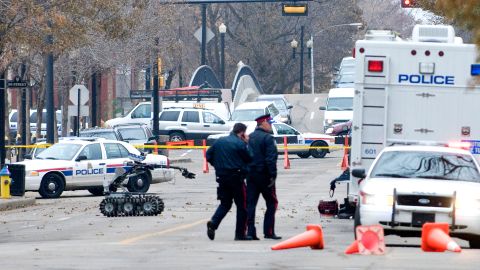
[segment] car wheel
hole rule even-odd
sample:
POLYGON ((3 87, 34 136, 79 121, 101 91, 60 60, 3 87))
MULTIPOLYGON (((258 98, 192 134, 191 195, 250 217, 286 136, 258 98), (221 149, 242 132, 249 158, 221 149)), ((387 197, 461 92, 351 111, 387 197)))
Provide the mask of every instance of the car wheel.
POLYGON ((356 228, 361 225, 360 216, 360 206, 361 205, 357 204, 355 212, 354 221, 354 226, 353 231, 355 239, 356 239, 356 228))
POLYGON ((147 192, 150 186, 151 181, 150 176, 146 173, 142 173, 138 175, 133 177, 130 177, 129 180, 127 188, 130 192, 134 192, 145 193, 147 192))
POLYGON ((480 236, 476 236, 469 239, 469 244, 470 248, 475 249, 480 249, 480 236))
POLYGON ((56 198, 60 197, 63 192, 65 188, 65 184, 61 176, 55 173, 50 173, 46 175, 45 175, 42 180, 40 186, 39 192, 42 197, 45 198, 56 198))
POLYGON ((184 134, 180 132, 174 132, 170 134, 170 141, 174 142, 183 141, 186 139, 184 134))
POLYGON ((102 196, 104 194, 104 190, 103 187, 92 187, 94 188, 89 188, 88 190, 92 195, 97 196, 102 196))
MULTIPOLYGON (((310 150, 311 155, 316 158, 324 158, 326 155, 328 151, 328 149, 320 148, 322 149, 315 148, 310 150)), ((316 147, 328 147, 328 145, 326 142, 322 141, 316 141, 312 143, 311 146, 316 147)))
POLYGON ((299 153, 297 154, 300 158, 304 159, 310 157, 310 151, 306 152, 299 153))

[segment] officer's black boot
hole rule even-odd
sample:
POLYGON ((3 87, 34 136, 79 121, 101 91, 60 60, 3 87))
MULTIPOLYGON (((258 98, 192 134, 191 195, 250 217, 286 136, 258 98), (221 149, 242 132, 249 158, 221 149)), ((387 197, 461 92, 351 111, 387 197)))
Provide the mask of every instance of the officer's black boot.
POLYGON ((212 221, 208 221, 207 224, 207 235, 210 240, 214 240, 215 236, 215 231, 216 229, 212 221))

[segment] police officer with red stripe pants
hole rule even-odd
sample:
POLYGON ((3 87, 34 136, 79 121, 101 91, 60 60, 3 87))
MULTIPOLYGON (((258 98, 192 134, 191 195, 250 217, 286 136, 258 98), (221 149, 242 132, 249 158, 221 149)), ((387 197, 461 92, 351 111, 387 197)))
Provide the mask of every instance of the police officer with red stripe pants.
POLYGON ((246 236, 247 217, 246 200, 246 193, 245 178, 247 174, 248 165, 252 158, 247 145, 248 137, 245 133, 247 127, 241 123, 236 123, 230 135, 219 139, 209 148, 206 154, 207 161, 214 166, 216 175, 216 181, 218 182, 217 195, 220 204, 209 222, 207 222, 207 236, 213 241, 215 236, 215 231, 232 206, 232 200, 235 202, 237 210, 235 240, 252 240, 252 238, 246 236))
POLYGON ((271 117, 267 114, 256 118, 257 126, 254 132, 250 134, 249 141, 249 147, 253 155, 253 160, 249 166, 249 173, 247 179, 247 199, 248 221, 248 231, 247 235, 251 237, 255 240, 259 240, 256 233, 255 222, 255 212, 260 193, 265 200, 267 208, 265 213, 263 229, 264 234, 264 238, 277 240, 282 238, 275 234, 274 226, 275 224, 275 214, 278 203, 276 192, 275 182, 277 175, 277 169, 276 165, 278 156, 276 143, 272 135, 271 117))

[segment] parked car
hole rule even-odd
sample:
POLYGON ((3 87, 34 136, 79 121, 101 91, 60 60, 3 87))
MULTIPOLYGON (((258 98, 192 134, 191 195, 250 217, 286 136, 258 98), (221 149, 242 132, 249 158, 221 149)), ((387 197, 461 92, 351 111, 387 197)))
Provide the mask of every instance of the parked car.
POLYGON ((226 132, 232 128, 231 123, 221 117, 214 112, 209 110, 190 108, 170 108, 162 111, 159 117, 159 129, 160 135, 169 135, 171 141, 180 141, 194 139, 207 139, 208 136, 214 134, 222 133, 226 132))
POLYGON ((291 115, 291 111, 293 107, 293 106, 289 104, 284 95, 261 95, 257 97, 257 101, 272 101, 277 109, 279 110, 280 116, 280 121, 287 124, 291 125, 292 124, 291 115))
MULTIPOLYGON (((14 109, 10 111, 8 121, 9 119, 9 128, 12 139, 16 137, 18 129, 18 110, 14 109)), ((37 110, 31 108, 29 118, 30 126, 30 130, 31 134, 35 134, 37 126, 36 127, 37 117, 37 110)), ((56 128, 59 135, 61 135, 62 129, 62 114, 61 110, 56 110, 56 128)), ((46 135, 46 121, 47 123, 46 114, 46 109, 44 109, 42 114, 41 135, 44 136, 46 135)))
MULTIPOLYGON (((113 140, 117 140, 126 142, 136 146, 141 145, 154 143, 155 139, 151 130, 147 125, 143 124, 132 124, 130 125, 119 125, 109 128, 102 128, 94 127, 96 128, 85 129, 80 131, 80 137, 92 137, 103 138, 113 140)), ((138 147, 140 151, 144 151, 144 148, 138 147)))
POLYGON ((323 124, 324 128, 324 131, 336 124, 351 121, 353 118, 353 108, 354 88, 332 88, 329 92, 326 106, 321 106, 320 109, 325 111, 324 116, 324 120, 323 124))
POLYGON ((339 123, 332 126, 327 129, 325 133, 328 135, 333 136, 344 136, 348 135, 349 131, 350 130, 352 125, 352 121, 350 119, 350 121, 339 123))
POLYGON ((360 200, 355 212, 354 226, 380 224, 384 229, 386 235, 391 234, 407 237, 420 236, 423 224, 427 222, 448 223, 450 228, 450 235, 469 241, 471 248, 480 248, 480 169, 478 163, 470 152, 465 150, 438 146, 428 146, 417 145, 413 146, 394 146, 384 148, 374 161, 370 168, 352 170, 352 175, 361 179, 360 190, 360 200))
POLYGON ((241 122, 247 125, 252 124, 252 125, 256 123, 255 120, 258 117, 266 114, 270 114, 270 115, 275 122, 282 122, 280 113, 272 101, 258 101, 256 102, 246 102, 241 104, 236 107, 232 114, 231 121, 236 122, 241 122))
MULTIPOLYGON (((114 177, 116 168, 122 167, 128 169, 129 154, 140 155, 140 152, 131 145, 125 142, 95 138, 81 139, 73 137, 64 139, 46 149, 33 160, 26 160, 15 164, 25 164, 25 191, 38 191, 43 198, 58 198, 66 190, 86 190, 95 195, 103 195, 103 181, 105 177, 114 177)), ((158 168, 129 179, 128 189, 133 192, 147 192, 151 184, 169 181, 174 178, 174 170, 169 168, 158 168)), ((169 165, 168 158, 162 155, 154 155, 148 154, 144 162, 148 164, 169 165)))
MULTIPOLYGON (((306 133, 301 133, 293 127, 283 123, 272 123, 272 129, 273 135, 277 144, 279 154, 284 154, 283 145, 284 147, 284 137, 287 137, 287 146, 291 148, 287 150, 289 154, 295 154, 302 158, 307 158, 311 156, 318 158, 324 158, 330 151, 329 146, 333 145, 334 141, 334 137, 322 134, 306 133), (327 147, 325 148, 309 148, 309 146, 316 147, 327 147)), ((222 133, 224 134, 210 135, 207 141, 208 145, 212 145, 215 141, 224 136, 226 136, 230 133, 222 133)), ((251 124, 247 126, 247 135, 254 131, 256 124, 251 124)))

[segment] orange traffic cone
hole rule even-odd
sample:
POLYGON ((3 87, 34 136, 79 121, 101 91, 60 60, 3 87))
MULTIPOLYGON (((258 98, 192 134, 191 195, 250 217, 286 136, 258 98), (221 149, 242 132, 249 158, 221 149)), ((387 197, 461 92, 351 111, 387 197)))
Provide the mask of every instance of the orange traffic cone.
POLYGON ((351 245, 347 247, 347 249, 343 252, 346 254, 352 254, 359 253, 358 241, 356 239, 351 245))
POLYGON ((312 250, 313 249, 324 249, 323 232, 321 225, 310 224, 306 226, 307 231, 303 233, 288 239, 282 242, 271 247, 272 250, 278 250, 310 246, 312 250))
POLYGON ((348 155, 344 155, 342 159, 341 167, 342 171, 346 171, 344 170, 348 169, 349 165, 348 164, 348 155))
POLYGON ((461 252, 460 246, 450 238, 449 233, 449 223, 425 223, 422 228, 421 247, 422 250, 428 252, 443 252, 447 250, 455 252, 461 252))
POLYGON ((290 163, 289 159, 288 152, 287 137, 285 136, 284 136, 284 169, 290 169, 290 163))
POLYGON ((203 173, 209 173, 209 168, 208 163, 206 157, 206 153, 207 149, 206 145, 206 141, 204 138, 202 142, 203 144, 203 173))
POLYGON ((356 231, 357 240, 356 240, 345 250, 345 254, 350 254, 359 253, 363 255, 369 255, 373 254, 376 255, 380 255, 384 254, 385 250, 384 234, 383 227, 379 225, 373 225, 371 226, 357 226, 356 231))

